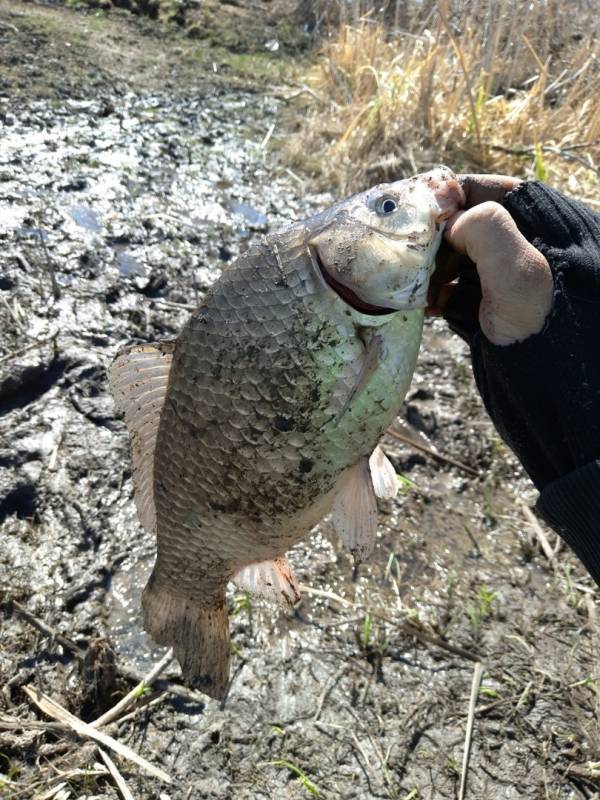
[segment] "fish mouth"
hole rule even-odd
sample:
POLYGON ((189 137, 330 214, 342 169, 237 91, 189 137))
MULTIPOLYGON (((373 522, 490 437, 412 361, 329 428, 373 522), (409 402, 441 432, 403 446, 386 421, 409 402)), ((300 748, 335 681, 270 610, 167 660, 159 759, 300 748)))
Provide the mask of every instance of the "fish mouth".
POLYGON ((315 260, 325 281, 346 304, 360 313, 373 316, 381 316, 396 313, 398 309, 388 308, 370 304, 363 300, 352 290, 334 278, 328 271, 324 265, 316 248, 313 252, 315 260))
POLYGON ((437 224, 444 222, 465 206, 466 200, 464 191, 457 177, 451 170, 446 167, 440 167, 419 177, 433 193, 439 208, 439 212, 435 220, 437 224))

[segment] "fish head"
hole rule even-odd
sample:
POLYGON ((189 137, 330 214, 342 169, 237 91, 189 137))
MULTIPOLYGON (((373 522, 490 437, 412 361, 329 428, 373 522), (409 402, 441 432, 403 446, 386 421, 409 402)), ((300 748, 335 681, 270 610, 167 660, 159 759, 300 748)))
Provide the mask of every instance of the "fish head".
POLYGON ((324 279, 347 303, 363 313, 379 314, 424 307, 426 303, 428 286, 437 250, 440 244, 445 221, 464 205, 465 197, 457 178, 449 168, 440 167, 408 179, 379 185, 339 203, 315 220, 316 230, 308 241, 324 279))

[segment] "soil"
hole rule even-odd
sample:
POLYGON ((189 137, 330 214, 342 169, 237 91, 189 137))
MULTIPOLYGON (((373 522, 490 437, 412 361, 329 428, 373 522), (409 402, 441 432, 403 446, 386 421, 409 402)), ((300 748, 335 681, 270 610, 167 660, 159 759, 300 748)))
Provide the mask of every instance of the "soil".
MULTIPOLYGON (((92 741, 51 726, 23 689, 30 684, 88 722, 113 705, 164 653, 142 632, 139 595, 152 562, 154 545, 136 523, 125 428, 115 416, 105 370, 122 344, 173 337, 212 281, 254 236, 325 207, 333 198, 316 194, 281 162, 267 134, 286 135, 282 90, 268 88, 274 74, 285 75, 286 65, 271 53, 263 82, 249 79, 266 60, 256 49, 234 64, 217 49, 194 57, 194 42, 123 14, 97 15, 57 7, 0 0, 0 54, 5 65, 0 86, 0 602, 0 793, 7 798, 119 797, 92 741), (16 602, 86 652, 82 658, 25 622, 16 602)), ((384 447, 406 484, 398 499, 382 504, 377 548, 370 562, 355 569, 325 520, 289 558, 304 588, 301 606, 289 613, 231 592, 229 598, 234 657, 231 688, 224 704, 163 689, 140 692, 136 713, 106 731, 173 777, 170 786, 114 754, 119 769, 135 798, 440 798, 458 797, 472 680, 477 660, 485 668, 476 699, 466 797, 569 800, 597 796, 587 763, 600 759, 594 653, 598 647, 592 583, 569 551, 546 558, 526 512, 536 493, 487 420, 472 380, 467 347, 438 321, 429 321, 403 421, 424 434, 437 452, 469 467, 456 466, 387 437, 384 447)), ((172 664, 165 673, 177 691, 179 670, 172 664)), ((557 535, 543 528, 552 549, 557 535)))

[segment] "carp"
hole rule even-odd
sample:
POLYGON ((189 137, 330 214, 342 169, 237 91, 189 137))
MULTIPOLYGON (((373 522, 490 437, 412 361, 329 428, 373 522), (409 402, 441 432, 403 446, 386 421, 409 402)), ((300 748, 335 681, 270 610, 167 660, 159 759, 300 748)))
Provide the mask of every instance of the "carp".
POLYGON ((445 220, 465 201, 456 176, 444 167, 425 174, 375 187, 336 204, 316 215, 261 238, 220 275, 174 341, 132 346, 119 353, 108 372, 117 410, 123 413, 131 442, 136 508, 143 528, 157 538, 157 559, 142 598, 145 626, 156 642, 173 647, 185 680, 215 699, 223 696, 229 679, 230 645, 225 590, 230 580, 243 589, 294 605, 300 592, 285 553, 330 512, 335 529, 357 560, 364 559, 374 547, 377 525, 377 498, 396 495, 397 474, 377 443, 401 409, 419 350, 428 285, 445 220))

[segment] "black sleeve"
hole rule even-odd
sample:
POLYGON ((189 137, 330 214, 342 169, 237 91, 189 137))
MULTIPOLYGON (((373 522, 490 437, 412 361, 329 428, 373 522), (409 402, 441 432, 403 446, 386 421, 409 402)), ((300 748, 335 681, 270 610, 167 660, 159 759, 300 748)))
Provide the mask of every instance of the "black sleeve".
POLYGON ((486 408, 501 436, 517 455, 541 494, 537 507, 539 512, 568 542, 600 585, 600 460, 600 374, 600 217, 583 205, 540 183, 526 181, 506 196, 504 205, 525 237, 546 256, 553 274, 555 287, 552 309, 541 332, 509 346, 493 345, 481 332, 477 318, 480 290, 476 271, 466 265, 446 314, 453 328, 470 343, 475 378, 486 408))
POLYGON ((600 460, 595 460, 550 483, 542 490, 535 509, 554 530, 558 532, 580 559, 597 584, 600 585, 600 460))

